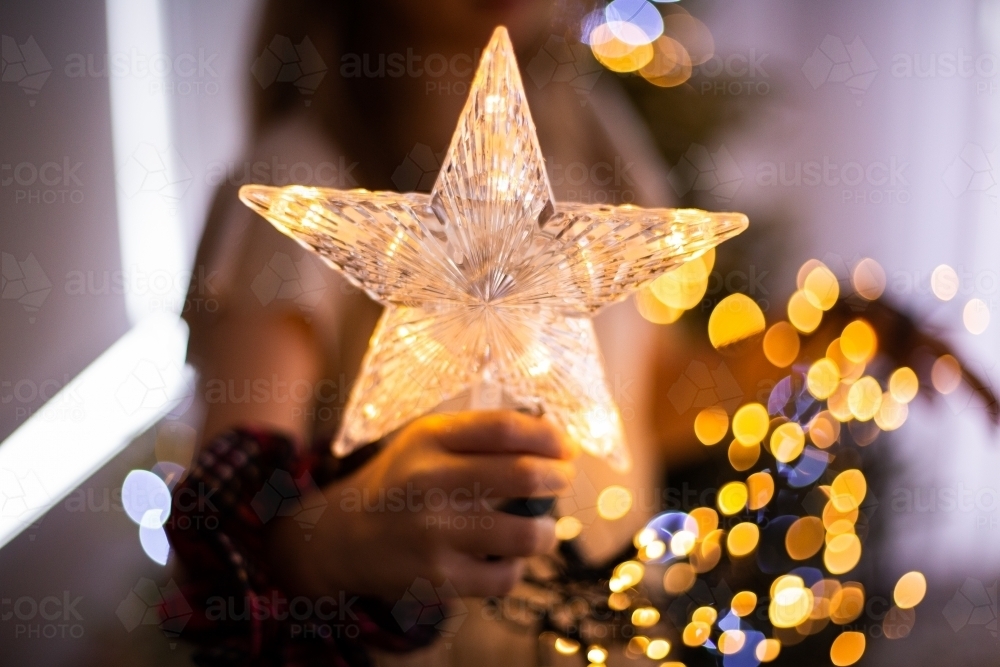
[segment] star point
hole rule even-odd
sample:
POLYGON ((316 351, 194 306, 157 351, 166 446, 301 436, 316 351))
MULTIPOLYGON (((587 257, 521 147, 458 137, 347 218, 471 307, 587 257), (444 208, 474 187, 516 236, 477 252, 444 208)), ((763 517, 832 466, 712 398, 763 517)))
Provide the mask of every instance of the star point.
POLYGON ((628 463, 620 415, 608 389, 590 317, 602 307, 621 300, 665 272, 742 231, 748 223, 740 213, 710 213, 694 209, 649 209, 555 202, 509 36, 501 26, 485 50, 444 162, 430 194, 249 185, 240 189, 240 198, 283 232, 317 254, 385 307, 346 407, 334 448, 338 456, 378 439, 447 402, 468 394, 473 407, 519 406, 546 415, 589 451, 623 469, 628 463))

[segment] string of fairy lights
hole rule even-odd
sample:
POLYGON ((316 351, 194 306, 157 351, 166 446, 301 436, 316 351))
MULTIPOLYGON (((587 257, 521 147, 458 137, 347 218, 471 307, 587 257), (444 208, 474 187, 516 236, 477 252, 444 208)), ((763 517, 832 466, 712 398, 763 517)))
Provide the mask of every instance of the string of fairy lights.
MULTIPOLYGON (((784 647, 795 645, 831 627, 839 628, 828 647, 830 661, 837 666, 854 665, 866 651, 866 634, 853 628, 870 600, 863 584, 848 578, 861 561, 867 529, 865 505, 869 485, 858 458, 845 452, 872 444, 879 433, 901 428, 923 383, 944 394, 954 391, 962 380, 962 367, 954 357, 944 353, 932 362, 927 378, 907 366, 893 366, 880 351, 877 331, 861 314, 851 318, 826 345, 824 356, 809 359, 803 342, 819 329, 825 315, 841 301, 852 299, 858 312, 886 291, 885 271, 874 259, 858 261, 844 282, 818 259, 806 262, 797 275, 797 289, 787 301, 786 318, 767 327, 760 307, 746 295, 732 294, 718 303, 709 317, 708 336, 714 348, 724 351, 757 344, 771 366, 790 372, 772 388, 766 403, 750 401, 729 412, 719 405, 702 409, 694 420, 694 435, 706 448, 727 445, 731 469, 747 477, 722 484, 712 506, 660 513, 633 537, 634 554, 595 583, 600 591, 584 615, 631 627, 624 654, 660 662, 660 667, 684 667, 674 643, 705 651, 725 667, 751 667, 776 660, 784 647), (688 593, 701 578, 719 566, 725 555, 730 563, 754 563, 773 578, 767 591, 739 590, 712 605, 688 605, 681 626, 666 616, 671 602, 688 593), (792 565, 779 573, 774 570, 775 561, 792 565)), ((636 303, 643 316, 654 323, 669 324, 702 301, 715 259, 714 249, 668 273, 637 294, 636 303)), ((564 623, 558 609, 548 614, 541 642, 559 654, 584 656, 591 667, 604 666, 613 648, 576 615, 564 623)), ((893 640, 909 635, 928 585, 922 572, 904 573, 894 585, 890 609, 882 621, 882 636, 893 640)), ((628 489, 614 485, 598 494, 597 513, 607 521, 623 517, 633 501, 628 489)), ((932 276, 932 292, 942 301, 955 296, 954 271, 945 265, 932 276)), ((564 516, 557 521, 557 537, 570 545, 583 529, 578 517, 564 516)), ((582 597, 578 588, 571 587, 577 605, 582 597)))

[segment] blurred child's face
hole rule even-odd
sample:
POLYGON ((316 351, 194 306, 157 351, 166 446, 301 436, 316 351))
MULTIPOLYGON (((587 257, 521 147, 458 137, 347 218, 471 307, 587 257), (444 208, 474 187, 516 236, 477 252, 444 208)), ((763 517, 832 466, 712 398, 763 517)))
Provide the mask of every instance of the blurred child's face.
POLYGON ((484 46, 495 27, 502 24, 508 28, 515 48, 519 48, 541 37, 552 25, 555 0, 397 0, 389 3, 387 9, 394 5, 401 13, 406 25, 409 25, 422 42, 437 44, 442 48, 453 48, 470 50, 484 46))

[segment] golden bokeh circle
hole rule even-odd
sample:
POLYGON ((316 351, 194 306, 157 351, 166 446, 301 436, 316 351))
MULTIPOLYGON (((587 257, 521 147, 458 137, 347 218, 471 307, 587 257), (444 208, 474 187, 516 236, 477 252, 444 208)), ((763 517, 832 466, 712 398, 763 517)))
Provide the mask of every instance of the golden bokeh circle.
POLYGON ((893 596, 894 601, 897 606, 902 609, 909 609, 914 607, 920 603, 926 594, 927 588, 927 584, 926 579, 923 574, 917 571, 912 571, 903 575, 898 581, 894 589, 893 596))
POLYGON ((810 441, 817 447, 821 449, 827 449, 839 440, 841 428, 841 423, 828 411, 821 411, 810 423, 808 431, 810 441))
POLYGON ((748 492, 747 487, 744 483, 736 481, 725 484, 719 491, 717 499, 717 506, 723 515, 730 516, 742 511, 746 505, 748 500, 748 492))
POLYGON ((727 549, 732 556, 741 557, 748 555, 755 550, 759 542, 760 532, 756 524, 749 522, 743 522, 733 527, 730 531, 727 537, 727 549))
POLYGON ((865 363, 873 357, 877 351, 877 335, 870 324, 864 320, 859 319, 852 322, 845 327, 840 338, 840 346, 845 357, 855 363, 865 363))
POLYGON ((800 338, 794 326, 784 321, 779 321, 768 329, 763 339, 763 349, 765 356, 771 364, 779 368, 784 368, 790 366, 798 356, 801 346, 800 338))
POLYGON ((757 606, 757 595, 751 591, 739 591, 733 598, 730 604, 733 614, 739 617, 745 617, 751 614, 757 606))
POLYGON ((703 445, 714 445, 721 441, 728 431, 729 423, 728 415, 723 408, 716 406, 702 409, 695 418, 694 427, 695 435, 703 445))
POLYGON ((844 667, 856 663, 863 655, 866 645, 865 634, 855 631, 848 631, 841 634, 836 638, 831 646, 830 655, 831 662, 837 667, 844 667))
POLYGON ((816 398, 820 400, 825 400, 836 391, 841 379, 839 366, 831 359, 823 357, 812 364, 807 372, 806 385, 809 392, 816 398))
POLYGON ((761 471, 750 475, 747 479, 748 500, 747 503, 748 508, 755 511, 763 508, 769 503, 773 496, 775 488, 773 477, 767 471, 761 471))
POLYGON ((766 325, 764 317, 759 305, 751 298, 743 294, 736 293, 728 296, 718 303, 711 313, 708 324, 708 334, 711 344, 717 349, 722 349, 736 344, 753 337, 764 331, 766 325))
POLYGON ((750 403, 740 407, 733 416, 732 427, 734 436, 741 444, 750 445, 761 442, 766 435, 770 424, 769 416, 766 408, 761 403, 750 403))
POLYGON ((789 463, 799 457, 804 449, 805 439, 802 427, 797 422, 787 422, 780 425, 773 431, 770 441, 771 452, 777 461, 784 463, 789 463))
POLYGON ((797 519, 789 528, 785 537, 786 551, 793 560, 805 560, 815 555, 823 546, 825 533, 823 523, 820 518, 812 516, 807 516, 797 519))
POLYGON ((806 334, 811 333, 818 327, 822 320, 823 311, 812 304, 805 295, 802 290, 798 290, 790 297, 787 307, 787 313, 789 322, 799 331, 806 334))
POLYGON ((865 376, 850 386, 848 393, 848 406, 854 418, 862 422, 869 421, 874 418, 881 406, 883 391, 877 380, 870 376, 865 376))

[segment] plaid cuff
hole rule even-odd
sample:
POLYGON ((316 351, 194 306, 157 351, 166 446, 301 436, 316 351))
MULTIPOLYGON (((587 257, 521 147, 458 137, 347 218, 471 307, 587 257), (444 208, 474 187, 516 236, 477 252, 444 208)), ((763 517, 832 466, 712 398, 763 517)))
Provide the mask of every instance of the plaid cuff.
POLYGON ((378 444, 368 445, 342 460, 332 456, 327 440, 305 455, 298 454, 294 443, 285 436, 261 429, 241 428, 222 433, 203 448, 190 474, 173 491, 173 519, 167 527, 170 543, 187 573, 187 582, 161 606, 161 615, 170 619, 172 608, 193 608, 193 614, 184 626, 182 637, 201 646, 194 659, 198 665, 243 665, 292 667, 371 664, 365 645, 396 651, 412 650, 430 644, 437 636, 432 626, 417 624, 404 631, 392 616, 389 606, 375 598, 342 594, 317 598, 291 597, 276 584, 266 558, 267 523, 277 516, 293 516, 308 532, 327 506, 307 507, 307 493, 353 472, 379 451, 378 444))

